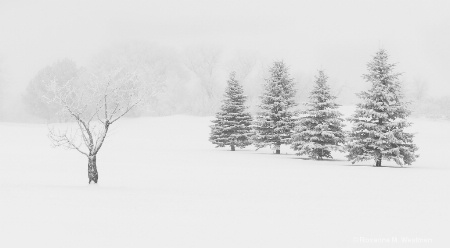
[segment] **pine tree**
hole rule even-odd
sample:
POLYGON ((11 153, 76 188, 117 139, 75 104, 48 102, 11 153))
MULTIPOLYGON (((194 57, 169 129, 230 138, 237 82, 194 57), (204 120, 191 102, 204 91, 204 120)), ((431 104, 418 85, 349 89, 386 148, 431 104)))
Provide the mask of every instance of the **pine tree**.
POLYGON ((210 141, 218 147, 230 146, 232 151, 235 151, 235 147, 243 148, 251 144, 250 140, 252 133, 251 122, 252 124, 252 117, 246 110, 245 102, 247 97, 243 93, 243 88, 236 79, 233 71, 228 80, 223 102, 221 109, 216 115, 216 119, 211 122, 215 123, 211 127, 210 141))
POLYGON ((342 145, 345 143, 345 133, 343 130, 343 123, 342 114, 336 109, 340 106, 333 101, 337 98, 330 93, 330 88, 327 84, 327 77, 323 71, 319 71, 319 75, 316 77, 315 86, 309 97, 310 101, 304 105, 308 106, 306 111, 302 112, 303 115, 296 124, 292 142, 292 148, 298 152, 298 156, 306 154, 312 158, 320 160, 324 158, 332 158, 331 151, 343 151, 342 145))
POLYGON ((410 113, 405 102, 403 102, 403 95, 401 92, 401 85, 398 78, 401 74, 394 72, 395 64, 388 64, 388 56, 385 50, 382 49, 377 52, 372 61, 368 63, 368 74, 363 75, 366 81, 372 84, 371 89, 366 92, 359 93, 359 97, 362 99, 362 103, 357 104, 357 108, 353 116, 349 119, 353 124, 348 146, 349 152, 348 158, 354 163, 360 161, 375 159, 375 166, 381 166, 382 159, 389 160, 394 160, 397 164, 401 165, 405 164, 410 165, 418 157, 415 153, 418 149, 413 142, 414 135, 403 130, 412 124, 406 121, 410 113))
POLYGON ((270 70, 270 77, 266 80, 265 87, 265 91, 261 97, 262 102, 259 106, 261 110, 258 114, 254 124, 254 128, 256 133, 253 140, 255 145, 258 149, 266 146, 270 146, 275 150, 277 154, 280 154, 280 146, 283 144, 289 144, 295 123, 293 118, 294 114, 291 110, 292 107, 297 106, 294 100, 295 92, 293 80, 290 76, 286 65, 282 62, 275 62, 273 66, 270 70))

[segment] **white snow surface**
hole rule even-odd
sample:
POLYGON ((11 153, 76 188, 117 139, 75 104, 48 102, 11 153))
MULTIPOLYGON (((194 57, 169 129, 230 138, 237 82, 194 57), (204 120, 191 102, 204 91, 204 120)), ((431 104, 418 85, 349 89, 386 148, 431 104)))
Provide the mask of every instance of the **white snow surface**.
POLYGON ((413 119, 414 124, 410 130, 417 133, 415 140, 419 147, 420 158, 410 167, 401 168, 395 164, 383 161, 384 168, 372 167, 373 160, 353 165, 345 159, 345 154, 335 153, 335 160, 315 161, 297 155, 287 147, 282 147, 282 155, 276 155, 268 148, 256 151, 252 146, 232 153, 228 148, 215 148, 208 140, 212 117, 171 116, 120 120, 113 126, 98 156, 99 185, 88 185, 87 170, 87 158, 73 150, 52 148, 47 135, 47 125, 0 123, 0 247, 109 247, 280 247, 450 247, 450 164, 448 157, 450 150, 450 122, 413 119))

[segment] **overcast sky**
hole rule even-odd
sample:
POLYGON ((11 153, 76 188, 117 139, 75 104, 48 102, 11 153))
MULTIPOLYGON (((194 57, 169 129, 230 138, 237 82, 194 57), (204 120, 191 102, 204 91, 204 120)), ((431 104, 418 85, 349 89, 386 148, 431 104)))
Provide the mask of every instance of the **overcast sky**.
POLYGON ((366 71, 366 64, 378 48, 386 48, 390 54, 393 62, 399 62, 399 71, 404 72, 406 82, 418 79, 429 82, 433 94, 450 94, 449 80, 450 62, 450 0, 426 1, 411 0, 367 1, 360 0, 290 1, 199 0, 183 1, 166 0, 150 1, 42 1, 0 0, 0 63, 8 73, 8 79, 19 88, 24 85, 43 67, 63 57, 71 58, 80 64, 86 63, 92 54, 106 47, 123 42, 148 41, 171 46, 182 47, 192 44, 215 44, 227 48, 252 49, 267 57, 274 59, 284 59, 291 66, 306 74, 313 74, 318 69, 326 69, 330 78, 341 82, 364 83, 360 75, 366 71))

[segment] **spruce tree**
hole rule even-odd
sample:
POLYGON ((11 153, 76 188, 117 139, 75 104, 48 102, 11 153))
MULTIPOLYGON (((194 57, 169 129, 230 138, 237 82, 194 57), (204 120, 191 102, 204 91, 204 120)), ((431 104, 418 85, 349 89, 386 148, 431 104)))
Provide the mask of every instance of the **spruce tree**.
POLYGON ((231 146, 231 151, 235 151, 235 147, 243 148, 251 144, 250 140, 252 133, 251 122, 252 124, 252 116, 246 111, 247 107, 245 105, 246 97, 244 94, 242 85, 236 80, 234 71, 232 72, 228 80, 223 102, 221 109, 216 115, 216 119, 211 122, 215 123, 211 127, 210 141, 218 147, 231 146))
POLYGON ((332 158, 331 151, 342 151, 345 140, 345 133, 343 130, 343 123, 342 114, 336 109, 340 106, 333 101, 337 98, 330 93, 330 88, 327 84, 327 77, 323 71, 319 71, 319 75, 316 77, 315 86, 309 97, 310 102, 306 103, 307 110, 302 112, 302 116, 296 124, 291 147, 298 152, 297 155, 307 155, 312 158, 320 160, 324 158, 332 158))
POLYGON ((375 166, 381 166, 381 160, 393 160, 400 165, 404 164, 409 165, 418 157, 415 153, 418 149, 413 142, 413 134, 405 132, 405 129, 411 125, 406 119, 410 113, 405 102, 403 102, 403 95, 401 91, 401 84, 398 78, 401 74, 394 72, 395 64, 388 64, 388 54, 382 49, 377 52, 372 61, 367 64, 368 74, 363 75, 364 79, 372 85, 371 89, 358 95, 363 101, 358 104, 355 112, 349 120, 353 123, 352 131, 350 135, 348 145, 349 153, 348 157, 353 163, 366 160, 375 159, 375 166))
POLYGON ((294 114, 291 110, 296 105, 294 98, 296 92, 294 86, 293 79, 290 77, 287 66, 282 62, 274 62, 273 66, 270 70, 270 77, 266 80, 265 87, 265 91, 261 97, 261 103, 259 106, 261 110, 258 114, 254 124, 255 134, 253 141, 255 145, 258 149, 266 146, 270 146, 275 150, 277 154, 280 154, 280 146, 283 144, 289 144, 295 123, 293 118, 294 114))

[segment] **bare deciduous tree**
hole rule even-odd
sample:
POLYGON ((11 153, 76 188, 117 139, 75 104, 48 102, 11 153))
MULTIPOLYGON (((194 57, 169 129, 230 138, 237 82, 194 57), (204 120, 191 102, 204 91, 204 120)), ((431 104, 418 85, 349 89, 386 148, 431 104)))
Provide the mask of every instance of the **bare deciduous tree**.
POLYGON ((143 102, 154 94, 154 91, 149 90, 148 84, 142 83, 137 74, 138 73, 130 73, 122 69, 111 72, 95 74, 89 73, 85 73, 83 77, 67 81, 65 84, 59 84, 54 81, 49 82, 47 86, 51 96, 47 98, 47 102, 55 104, 59 106, 60 110, 59 114, 67 117, 75 122, 75 129, 72 125, 64 129, 54 127, 49 128, 49 136, 54 145, 76 150, 88 158, 88 173, 89 183, 98 183, 98 173, 96 163, 97 154, 103 145, 110 126, 128 113, 135 107, 143 102))
POLYGON ((221 50, 215 47, 201 46, 203 47, 197 47, 191 48, 186 51, 186 55, 185 66, 198 77, 201 87, 205 91, 207 98, 208 102, 212 102, 215 100, 217 87, 214 77, 218 66, 221 53, 221 50))
POLYGON ((429 89, 429 85, 426 80, 425 80, 421 78, 416 78, 413 83, 413 100, 419 102, 425 99, 427 96, 429 89))
POLYGON ((231 64, 227 67, 229 67, 229 71, 235 71, 236 75, 237 80, 245 81, 250 74, 252 72, 258 61, 256 55, 253 53, 241 51, 238 52, 229 63, 231 64))

